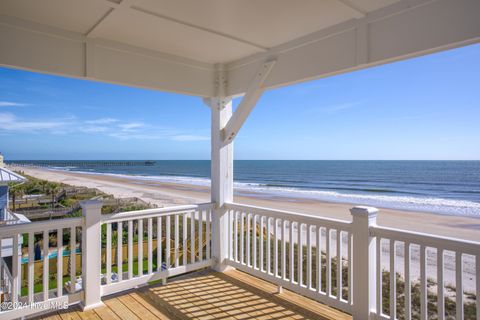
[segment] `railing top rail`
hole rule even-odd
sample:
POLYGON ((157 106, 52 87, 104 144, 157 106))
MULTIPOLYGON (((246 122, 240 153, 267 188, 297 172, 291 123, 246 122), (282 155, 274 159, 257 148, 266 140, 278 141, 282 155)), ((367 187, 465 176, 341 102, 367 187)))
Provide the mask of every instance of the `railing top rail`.
POLYGON ((263 214, 275 218, 280 218, 286 220, 292 220, 298 222, 334 228, 339 228, 346 231, 349 231, 351 227, 351 222, 343 220, 322 217, 301 213, 280 210, 248 205, 241 204, 235 203, 226 203, 227 209, 234 210, 240 210, 249 211, 252 213, 263 214))
POLYGON ((10 225, 0 227, 0 237, 3 238, 11 237, 15 235, 32 232, 40 232, 46 230, 54 230, 62 228, 67 228, 79 226, 82 226, 83 222, 83 217, 76 218, 70 218, 41 221, 21 223, 10 225))
POLYGON ((466 253, 467 254, 478 255, 480 252, 480 242, 458 239, 430 234, 410 231, 387 227, 375 226, 370 228, 371 235, 387 239, 392 239, 409 243, 423 245, 429 247, 438 248, 466 253))
POLYGON ((206 210, 214 208, 214 203, 201 203, 203 204, 185 205, 168 207, 142 210, 124 212, 106 215, 102 215, 102 222, 105 223, 119 222, 134 219, 139 219, 170 215, 173 214, 178 214, 190 211, 201 210, 206 210))

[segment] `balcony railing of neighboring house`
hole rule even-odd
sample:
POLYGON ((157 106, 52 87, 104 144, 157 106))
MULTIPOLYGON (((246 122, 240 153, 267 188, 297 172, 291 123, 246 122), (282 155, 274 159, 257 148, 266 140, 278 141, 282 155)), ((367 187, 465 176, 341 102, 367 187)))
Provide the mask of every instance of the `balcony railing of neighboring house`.
MULTIPOLYGON (((18 259, 13 261, 11 295, 12 302, 23 302, 22 308, 0 311, 0 319, 10 319, 29 315, 59 303, 80 303, 88 308, 99 305, 103 296, 128 290, 150 282, 221 264, 232 267, 285 288, 351 314, 357 319, 394 319, 398 317, 396 279, 401 274, 405 280, 403 317, 408 320, 413 316, 411 287, 419 287, 420 317, 426 319, 430 301, 427 269, 433 268, 427 261, 433 256, 437 265, 435 273, 440 285, 435 286, 439 319, 444 319, 446 291, 445 277, 447 257, 454 256, 454 269, 457 292, 463 292, 465 259, 475 266, 475 305, 477 317, 480 313, 480 243, 376 226, 377 209, 358 206, 352 209, 352 221, 347 221, 230 203, 219 209, 211 203, 101 215, 101 202, 95 201, 82 203, 83 217, 3 226, 0 238, 13 237, 13 257, 19 255, 19 236, 28 235, 23 256, 28 258, 23 282, 17 281, 22 274, 18 259), (222 239, 226 239, 227 253, 223 258, 214 257, 212 249, 218 238, 215 215, 220 213, 226 217, 222 239), (48 241, 43 241, 43 249, 36 248, 35 235, 48 239, 56 233, 57 242, 52 252, 48 241), (34 264, 39 262, 43 265, 41 285, 36 281, 34 264), (413 278, 413 261, 420 272, 419 280, 413 278), (396 270, 396 262, 403 255, 404 259, 402 270, 396 270), (43 258, 35 262, 36 249, 43 251, 43 258), (66 233, 71 234, 67 243, 62 243, 66 233), (77 251, 81 251, 81 267, 78 262, 77 251), (384 305, 387 301, 390 307, 386 313, 384 305), (55 278, 48 277, 52 272, 56 273, 55 278), (382 285, 389 278, 389 286, 382 285), (385 262, 389 273, 386 277, 385 262), (35 301, 37 308, 30 307, 35 301)), ((465 295, 456 294, 456 306, 464 306, 465 295)), ((456 309, 456 319, 463 319, 463 307, 456 309)))

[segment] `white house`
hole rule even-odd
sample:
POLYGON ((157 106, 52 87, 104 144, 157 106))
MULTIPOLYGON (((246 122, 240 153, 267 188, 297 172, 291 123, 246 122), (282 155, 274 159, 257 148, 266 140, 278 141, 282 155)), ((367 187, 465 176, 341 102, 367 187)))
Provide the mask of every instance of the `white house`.
MULTIPOLYGON (((240 0, 1 0, 0 5, 0 65, 58 75, 192 95, 201 98, 211 109, 211 203, 205 204, 101 215, 101 203, 92 201, 83 204, 83 217, 2 227, 2 235, 16 240, 18 235, 40 233, 46 238, 50 232, 71 232, 70 247, 76 246, 75 230, 82 229, 82 293, 62 290, 62 259, 58 259, 56 292, 48 291, 48 259, 44 260, 44 291, 38 297, 47 308, 51 303, 81 303, 85 311, 102 306, 104 297, 140 286, 149 282, 206 268, 222 272, 235 268, 352 315, 354 319, 397 319, 395 269, 390 270, 390 292, 382 292, 381 241, 390 242, 390 261, 395 261, 396 244, 403 243, 405 262, 405 319, 412 317, 410 253, 413 245, 420 253, 420 306, 418 312, 422 320, 428 317, 427 249, 437 251, 437 278, 443 283, 445 250, 455 253, 457 291, 463 287, 462 257, 473 256, 476 266, 476 316, 480 314, 480 243, 447 238, 377 225, 375 208, 357 207, 351 210, 353 221, 343 221, 233 203, 233 144, 236 136, 263 93, 269 89, 362 69, 422 55, 480 42, 480 0, 271 0, 254 1, 240 0), (115 281, 109 281, 112 271, 112 229, 128 226, 128 256, 122 258, 122 247, 118 245, 117 265, 128 260, 128 273, 115 281), (133 274, 133 223, 139 223, 138 234, 148 233, 148 271, 138 275, 133 274), (348 235, 347 279, 337 276, 335 287, 345 289, 348 298, 334 292, 332 282, 333 257, 341 257, 341 234, 348 235), (157 262, 166 251, 166 270, 152 263, 152 237, 168 239, 157 251, 157 262), (312 248, 326 242, 325 270, 312 263, 312 248), (106 283, 102 283, 101 226, 106 229, 106 283), (193 226, 190 234, 179 235, 179 221, 194 223, 202 220, 197 234, 193 226), (185 250, 188 238, 192 248, 192 257, 179 256, 180 245, 185 250), (286 258, 286 244, 298 247, 299 258, 294 259, 293 249, 286 258), (152 234, 152 225, 163 225, 166 234, 152 234), (392 308, 386 316, 381 304, 388 299, 392 308), (242 100, 235 111, 232 106, 232 98, 242 96, 242 100), (327 288, 315 287, 315 273, 317 285, 326 278, 327 288), (303 265, 302 248, 306 248, 307 258, 303 265), (302 247, 302 232, 309 233, 302 247), (270 244, 264 247, 264 234, 270 244), (252 227, 263 232, 251 233, 252 227), (330 242, 337 243, 335 251, 330 242), (195 257, 196 250, 203 253, 195 257)), ((0 313, 0 319, 11 319, 35 314, 37 310, 26 307, 0 313)), ((437 289, 439 319, 445 319, 445 288, 441 284, 437 289)), ((27 300, 31 306, 34 299, 33 267, 29 275, 27 300)), ((20 289, 13 280, 12 298, 18 302, 20 289)), ((464 306, 464 295, 456 294, 456 305, 464 306)), ((457 308, 455 319, 464 320, 463 308, 457 308)), ((137 261, 143 261, 144 251, 140 244, 137 261)), ((76 279, 75 263, 71 264, 71 278, 76 279)), ((341 264, 336 264, 337 274, 342 274, 341 264)), ((60 242, 57 249, 59 257, 63 250, 60 242)), ((32 235, 28 247, 33 252, 32 235)), ((14 269, 13 279, 21 277, 14 269)), ((13 244, 14 255, 19 248, 13 244)), ((49 249, 45 241, 44 253, 49 249)))

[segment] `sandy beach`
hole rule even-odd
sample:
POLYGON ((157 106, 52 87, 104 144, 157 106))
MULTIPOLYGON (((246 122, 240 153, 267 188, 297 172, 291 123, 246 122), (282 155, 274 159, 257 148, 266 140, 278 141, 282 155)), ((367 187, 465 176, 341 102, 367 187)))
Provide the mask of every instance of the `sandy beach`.
MULTIPOLYGON (((42 179, 74 185, 95 188, 118 197, 137 197, 161 207, 184 204, 191 204, 209 202, 210 198, 209 188, 204 186, 148 181, 138 179, 96 174, 90 174, 62 171, 57 171, 31 167, 9 167, 12 169, 42 179)), ((405 211, 383 208, 379 208, 378 225, 391 227, 475 241, 480 241, 480 218, 461 216, 442 215, 430 213, 405 211)), ((251 192, 235 191, 234 202, 239 203, 328 217, 345 220, 351 220, 349 209, 359 204, 332 203, 306 199, 272 196, 251 192)))

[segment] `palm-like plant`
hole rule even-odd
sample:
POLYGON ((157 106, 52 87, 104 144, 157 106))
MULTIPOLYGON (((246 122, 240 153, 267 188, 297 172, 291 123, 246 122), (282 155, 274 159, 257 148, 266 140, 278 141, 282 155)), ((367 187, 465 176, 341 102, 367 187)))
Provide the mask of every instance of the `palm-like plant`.
POLYGON ((14 211, 16 210, 16 201, 17 197, 20 197, 25 194, 24 190, 24 186, 21 184, 11 184, 9 189, 9 193, 12 199, 13 212, 14 211))
POLYGON ((56 183, 48 183, 46 190, 47 190, 47 194, 51 195, 52 199, 52 209, 54 208, 56 200, 56 195, 59 189, 59 185, 56 183))
POLYGON ((45 180, 40 180, 39 183, 40 187, 41 186, 43 194, 44 193, 46 193, 47 189, 48 184, 49 186, 49 181, 45 180))

